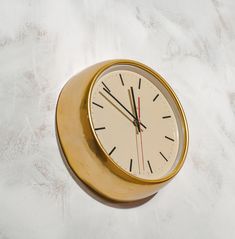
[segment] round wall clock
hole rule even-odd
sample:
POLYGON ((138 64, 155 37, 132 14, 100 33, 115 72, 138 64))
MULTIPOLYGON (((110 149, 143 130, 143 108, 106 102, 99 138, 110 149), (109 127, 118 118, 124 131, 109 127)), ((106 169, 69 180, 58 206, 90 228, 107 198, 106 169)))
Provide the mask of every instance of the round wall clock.
POLYGON ((177 174, 185 161, 188 145, 188 130, 185 115, 181 105, 175 94, 169 85, 159 74, 143 64, 130 60, 109 60, 89 67, 70 79, 63 88, 58 99, 56 114, 56 123, 59 142, 69 166, 77 177, 102 196, 115 201, 124 202, 139 200, 150 196, 157 192, 177 174))

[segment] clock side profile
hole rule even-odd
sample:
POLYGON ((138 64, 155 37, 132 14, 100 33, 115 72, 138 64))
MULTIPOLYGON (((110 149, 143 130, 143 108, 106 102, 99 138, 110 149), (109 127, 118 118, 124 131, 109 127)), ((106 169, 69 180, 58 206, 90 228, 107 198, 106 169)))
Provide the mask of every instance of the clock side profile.
POLYGON ((123 202, 127 202, 141 200, 154 194, 174 177, 178 172, 182 166, 186 156, 188 144, 188 133, 187 126, 184 114, 182 115, 185 127, 183 132, 185 139, 183 147, 183 152, 179 162, 170 175, 154 181, 142 180, 123 173, 122 170, 117 170, 116 166, 110 161, 109 155, 106 154, 98 142, 90 123, 89 104, 89 92, 95 81, 100 74, 111 66, 118 64, 133 64, 145 67, 144 65, 133 61, 125 60, 111 60, 102 62, 87 68, 69 80, 63 88, 58 99, 56 111, 56 127, 58 139, 63 154, 70 168, 77 177, 96 192, 106 198, 114 201, 123 202))

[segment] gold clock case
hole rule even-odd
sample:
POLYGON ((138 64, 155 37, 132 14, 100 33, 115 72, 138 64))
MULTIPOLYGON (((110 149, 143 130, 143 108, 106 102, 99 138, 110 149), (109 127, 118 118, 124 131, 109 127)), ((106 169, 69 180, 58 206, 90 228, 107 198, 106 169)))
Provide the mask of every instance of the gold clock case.
POLYGON ((109 60, 94 65, 87 68, 70 79, 63 88, 58 99, 56 111, 56 128, 59 141, 61 148, 69 166, 77 177, 94 190, 106 198, 114 201, 123 202, 137 201, 150 196, 157 192, 177 174, 184 163, 187 152, 188 144, 188 129, 186 119, 182 108, 175 94, 163 78, 157 73, 148 67, 140 63, 130 60, 109 60), (162 83, 173 98, 180 113, 183 127, 184 140, 183 151, 181 158, 175 168, 170 174, 163 178, 158 180, 142 180, 130 175, 116 165, 103 150, 96 137, 92 129, 89 115, 90 103, 90 93, 94 83, 98 76, 108 68, 118 64, 126 64, 138 67, 148 72, 157 78, 162 83))

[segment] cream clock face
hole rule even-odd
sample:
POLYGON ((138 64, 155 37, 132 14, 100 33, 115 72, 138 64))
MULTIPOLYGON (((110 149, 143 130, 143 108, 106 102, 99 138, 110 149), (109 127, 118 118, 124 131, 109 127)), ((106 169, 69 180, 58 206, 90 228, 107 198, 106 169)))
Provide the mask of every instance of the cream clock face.
POLYGON ((175 167, 181 155, 182 135, 182 131, 177 110, 171 96, 159 80, 155 78, 147 72, 137 67, 125 65, 120 65, 111 67, 100 75, 93 84, 90 94, 90 120, 92 129, 97 140, 101 148, 119 169, 140 179, 155 180, 162 178, 170 173, 175 167))

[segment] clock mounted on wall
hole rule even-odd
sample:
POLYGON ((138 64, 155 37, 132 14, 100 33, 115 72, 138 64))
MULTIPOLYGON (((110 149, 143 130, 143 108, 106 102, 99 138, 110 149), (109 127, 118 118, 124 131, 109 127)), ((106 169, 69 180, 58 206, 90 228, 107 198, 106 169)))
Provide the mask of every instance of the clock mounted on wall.
POLYGON ((56 123, 59 142, 69 166, 77 177, 102 196, 115 201, 124 202, 140 200, 154 194, 174 177, 180 170, 185 160, 188 146, 188 130, 185 115, 181 105, 174 92, 165 80, 156 72, 139 62, 128 60, 109 60, 89 67, 70 79, 63 88, 58 99, 56 113, 56 123))

